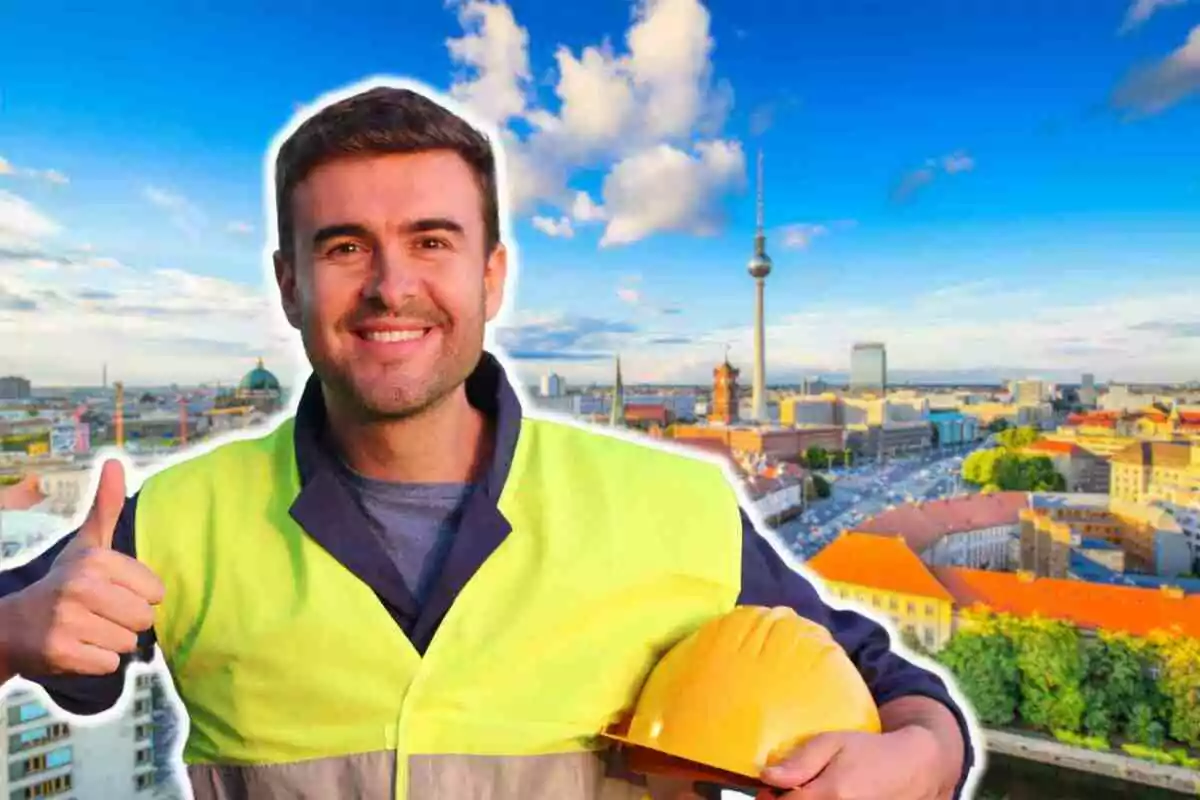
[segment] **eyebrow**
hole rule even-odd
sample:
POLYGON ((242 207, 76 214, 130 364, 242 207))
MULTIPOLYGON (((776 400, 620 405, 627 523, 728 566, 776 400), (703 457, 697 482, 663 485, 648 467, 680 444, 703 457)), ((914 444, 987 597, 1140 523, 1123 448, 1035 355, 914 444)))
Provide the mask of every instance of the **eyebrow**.
MULTIPOLYGON (((448 217, 435 217, 415 220, 401 226, 401 230, 406 233, 418 233, 436 231, 443 231, 460 235, 465 235, 465 228, 458 222, 448 217)), ((322 227, 313 234, 313 245, 317 246, 331 239, 348 236, 366 238, 371 238, 373 234, 364 226, 353 223, 345 223, 322 227)))

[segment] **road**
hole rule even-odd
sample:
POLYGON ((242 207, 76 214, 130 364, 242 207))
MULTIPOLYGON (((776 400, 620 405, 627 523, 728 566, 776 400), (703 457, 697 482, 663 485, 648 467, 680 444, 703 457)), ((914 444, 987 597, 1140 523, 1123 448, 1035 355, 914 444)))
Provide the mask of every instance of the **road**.
POLYGON ((782 538, 801 559, 810 558, 831 542, 841 532, 891 507, 905 503, 942 498, 970 492, 959 477, 963 459, 973 448, 957 448, 928 454, 894 459, 882 464, 869 464, 849 469, 836 469, 824 474, 831 483, 832 493, 830 498, 813 503, 803 515, 783 525, 778 529, 782 538))

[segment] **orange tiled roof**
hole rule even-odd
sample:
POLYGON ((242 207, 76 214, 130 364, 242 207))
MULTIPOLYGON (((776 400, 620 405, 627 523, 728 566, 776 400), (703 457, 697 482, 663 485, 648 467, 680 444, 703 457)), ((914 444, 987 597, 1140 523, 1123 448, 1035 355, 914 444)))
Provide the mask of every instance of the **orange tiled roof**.
POLYGON ((825 580, 875 588, 880 590, 952 601, 952 596, 938 581, 926 566, 901 538, 848 532, 841 535, 807 562, 808 566, 825 580))
POLYGON ((1200 411, 1184 411, 1180 410, 1178 414, 1181 423, 1188 425, 1200 425, 1200 411))
POLYGON ((1017 523, 1020 510, 1028 507, 1028 496, 1022 492, 997 492, 989 495, 980 494, 899 506, 865 521, 854 530, 861 533, 901 535, 914 552, 920 553, 946 535, 1017 523))
POLYGON ((1065 455, 1077 456, 1086 451, 1074 443, 1043 439, 1034 442, 1027 447, 1028 450, 1041 451, 1047 453, 1051 453, 1065 455))
POLYGON ((1017 574, 953 567, 934 567, 932 571, 953 597, 957 606, 985 605, 995 611, 1026 617, 1036 614, 1044 618, 1059 619, 1086 628, 1100 628, 1143 636, 1154 630, 1166 630, 1177 624, 1185 635, 1200 637, 1200 595, 1189 595, 1181 598, 1171 597, 1161 590, 1107 585, 1068 579, 1039 578, 1025 582, 1017 574))
POLYGON ((1170 442, 1136 442, 1119 451, 1110 458, 1113 463, 1184 468, 1190 464, 1190 445, 1186 443, 1170 442))

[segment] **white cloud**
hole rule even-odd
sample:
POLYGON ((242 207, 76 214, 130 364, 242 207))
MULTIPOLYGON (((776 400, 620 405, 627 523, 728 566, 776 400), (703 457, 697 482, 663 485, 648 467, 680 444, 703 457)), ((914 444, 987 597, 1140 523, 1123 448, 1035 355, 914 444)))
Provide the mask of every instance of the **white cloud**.
POLYGON ((603 194, 609 220, 601 241, 602 246, 629 244, 658 231, 686 232, 698 235, 712 235, 718 230, 721 210, 715 201, 724 192, 744 186, 745 160, 740 142, 716 140, 697 143, 693 155, 666 144, 660 144, 629 157, 616 164, 604 181, 603 194))
POLYGON ((0 254, 0 338, 9 343, 0 359, 0 371, 22 374, 41 384, 94 384, 98 364, 108 362, 111 377, 135 384, 159 385, 170 382, 233 381, 253 365, 253 359, 261 354, 283 379, 297 370, 293 339, 278 319, 273 299, 255 287, 175 269, 142 270, 126 267, 107 257, 89 257, 82 261, 13 257, 0 254))
POLYGON ((155 186, 146 186, 143 190, 143 197, 152 204, 167 212, 170 220, 174 226, 193 239, 199 238, 202 229, 206 222, 206 218, 202 211, 184 196, 155 186))
POLYGON ((830 229, 827 225, 815 223, 798 223, 785 226, 781 229, 782 245, 788 249, 807 249, 815 239, 828 234, 830 229))
POLYGON ((527 30, 518 25, 510 7, 503 3, 484 0, 466 0, 458 3, 458 18, 466 33, 463 37, 448 39, 446 44, 453 60, 467 68, 472 77, 456 82, 452 88, 453 95, 501 126, 526 111, 526 87, 530 79, 527 30))
POLYGON ((58 223, 46 215, 25 199, 6 191, 0 190, 0 247, 29 247, 35 242, 57 235, 62 230, 58 223))
POLYGON ((41 180, 58 185, 64 185, 69 183, 68 177, 60 171, 53 169, 37 169, 16 167, 6 159, 0 156, 0 176, 6 176, 26 177, 41 180))
POLYGON ((1191 30, 1185 43, 1164 59, 1154 64, 1134 70, 1116 89, 1113 96, 1113 106, 1135 115, 1150 115, 1162 112, 1200 90, 1200 24, 1191 30))
POLYGON ((1151 18, 1158 10, 1174 6, 1182 5, 1188 0, 1133 0, 1128 10, 1120 31, 1125 33, 1143 24, 1151 18))
POLYGON ((534 228, 550 237, 557 238, 572 238, 574 234, 571 221, 568 217, 564 216, 557 219, 541 216, 534 216, 531 221, 534 228))
POLYGON ((254 227, 249 223, 242 221, 232 221, 228 223, 226 230, 230 233, 242 235, 252 234, 254 231, 254 227))
MULTIPOLYGON (((886 342, 890 370, 931 374, 999 370, 1027 370, 1072 376, 1091 371, 1102 379, 1141 381, 1194 379, 1194 366, 1200 358, 1200 318, 1193 299, 1185 293, 1117 293, 1090 303, 1064 301, 1061 293, 1010 289, 997 280, 941 288, 907 301, 866 304, 830 303, 785 318, 767 319, 768 377, 793 381, 804 375, 847 373, 852 343, 866 339, 886 342)), ((608 346, 627 354, 629 374, 646 381, 708 383, 722 343, 731 343, 734 366, 749 367, 753 350, 752 328, 747 324, 733 329, 706 330, 670 337, 679 344, 653 344, 662 335, 639 331, 613 334, 608 346)), ((608 375, 605 363, 534 361, 522 363, 532 374, 551 367, 575 382, 604 381, 608 375)))
MULTIPOLYGON (((720 138, 720 129, 733 101, 730 86, 713 80, 711 58, 714 42, 710 33, 710 14, 699 0, 642 0, 636 4, 622 53, 607 40, 574 50, 564 44, 555 49, 557 110, 540 106, 529 79, 528 35, 505 4, 488 0, 467 0, 456 7, 467 35, 447 42, 452 58, 466 70, 451 90, 480 113, 500 123, 521 122, 528 133, 522 137, 509 128, 503 133, 509 168, 511 210, 520 215, 547 205, 579 222, 599 221, 601 210, 567 189, 567 182, 576 170, 617 168, 665 145, 680 153, 720 138)), ((666 227, 643 224, 624 227, 630 242, 662 230, 708 230, 712 219, 698 219, 684 226, 672 215, 665 215, 666 227)), ((728 187, 725 183, 697 182, 693 186, 720 193, 728 187)), ((695 197, 694 208, 709 210, 715 197, 695 197)), ((651 217, 640 213, 644 224, 651 217)))
POLYGON ((576 222, 585 223, 601 221, 606 218, 606 212, 603 206, 595 203, 587 192, 577 191, 571 210, 571 216, 576 222))
POLYGON ((941 164, 944 171, 949 174, 953 174, 961 172, 971 171, 975 165, 974 159, 970 156, 962 151, 945 156, 941 160, 941 164))

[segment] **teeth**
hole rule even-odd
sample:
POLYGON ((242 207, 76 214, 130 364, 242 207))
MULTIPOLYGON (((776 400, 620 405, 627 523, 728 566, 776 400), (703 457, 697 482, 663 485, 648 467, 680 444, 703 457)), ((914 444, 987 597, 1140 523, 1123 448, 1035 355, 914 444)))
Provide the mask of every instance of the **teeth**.
POLYGON ((369 341, 384 342, 397 342, 414 340, 420 338, 425 334, 425 330, 407 330, 405 331, 378 331, 370 332, 365 336, 369 341))

